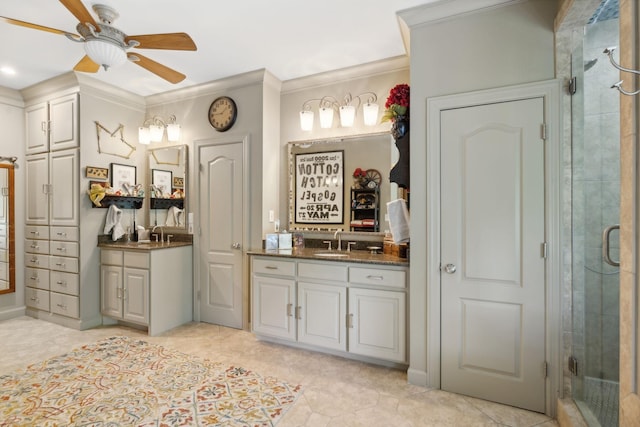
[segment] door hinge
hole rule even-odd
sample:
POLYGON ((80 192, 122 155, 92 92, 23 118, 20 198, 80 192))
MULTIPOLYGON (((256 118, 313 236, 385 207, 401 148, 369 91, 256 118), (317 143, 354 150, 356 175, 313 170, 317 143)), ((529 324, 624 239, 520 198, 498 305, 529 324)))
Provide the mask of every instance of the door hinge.
POLYGON ((543 374, 543 378, 547 378, 548 376, 548 362, 544 360, 542 368, 543 374))
POLYGON ((547 242, 543 242, 542 244, 541 242, 541 256, 543 259, 547 259, 548 253, 548 246, 547 242))
POLYGON ((577 359, 573 356, 570 356, 568 360, 568 367, 569 371, 572 375, 577 376, 578 374, 578 363, 577 359))
POLYGON ((574 95, 577 91, 577 79, 574 75, 569 81, 568 86, 568 91, 570 95, 574 95))
POLYGON ((547 137, 547 128, 546 123, 542 123, 541 126, 541 134, 540 136, 542 140, 546 141, 547 137))

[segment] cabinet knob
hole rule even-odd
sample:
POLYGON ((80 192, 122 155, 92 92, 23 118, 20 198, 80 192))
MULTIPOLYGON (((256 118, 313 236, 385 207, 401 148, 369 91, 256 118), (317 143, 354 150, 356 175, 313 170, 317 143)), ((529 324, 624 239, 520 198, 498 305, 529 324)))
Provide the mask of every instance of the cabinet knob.
POLYGON ((239 243, 234 243, 233 245, 232 243, 232 248, 235 249, 239 249, 241 248, 241 244, 239 243))

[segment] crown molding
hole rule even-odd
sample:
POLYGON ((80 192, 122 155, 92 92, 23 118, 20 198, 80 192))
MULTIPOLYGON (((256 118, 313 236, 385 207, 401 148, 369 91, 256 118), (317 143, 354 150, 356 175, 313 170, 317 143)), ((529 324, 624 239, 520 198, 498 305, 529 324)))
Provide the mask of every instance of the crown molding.
POLYGON ((442 0, 399 11, 397 15, 409 28, 454 18, 463 15, 480 12, 521 2, 527 0, 442 0))
POLYGON ((0 104, 8 105, 20 108, 24 108, 24 101, 22 96, 20 92, 16 90, 0 86, 0 104))

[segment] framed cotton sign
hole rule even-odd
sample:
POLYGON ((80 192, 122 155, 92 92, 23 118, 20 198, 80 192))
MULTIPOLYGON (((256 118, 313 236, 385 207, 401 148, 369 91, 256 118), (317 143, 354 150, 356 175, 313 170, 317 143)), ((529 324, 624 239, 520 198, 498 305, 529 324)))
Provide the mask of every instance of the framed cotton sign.
POLYGON ((344 194, 343 188, 344 178, 344 150, 323 152, 296 154, 295 159, 295 222, 309 224, 343 224, 343 216, 344 194))

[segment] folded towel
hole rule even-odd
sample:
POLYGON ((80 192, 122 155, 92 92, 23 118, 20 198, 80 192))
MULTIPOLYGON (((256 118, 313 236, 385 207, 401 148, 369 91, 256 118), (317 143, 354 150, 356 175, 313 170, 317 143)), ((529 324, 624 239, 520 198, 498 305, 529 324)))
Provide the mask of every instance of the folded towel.
POLYGON ((175 206, 171 206, 168 210, 166 219, 165 226, 184 226, 184 210, 179 208, 175 206))
POLYGON ((406 200, 402 199, 398 199, 387 203, 387 210, 389 219, 389 223, 394 243, 396 244, 409 242, 410 238, 410 219, 409 212, 406 205, 406 200))
POLYGON ((104 230, 105 235, 112 231, 112 240, 116 241, 125 234, 124 230, 120 222, 122 214, 122 210, 114 205, 110 205, 107 213, 104 230))

